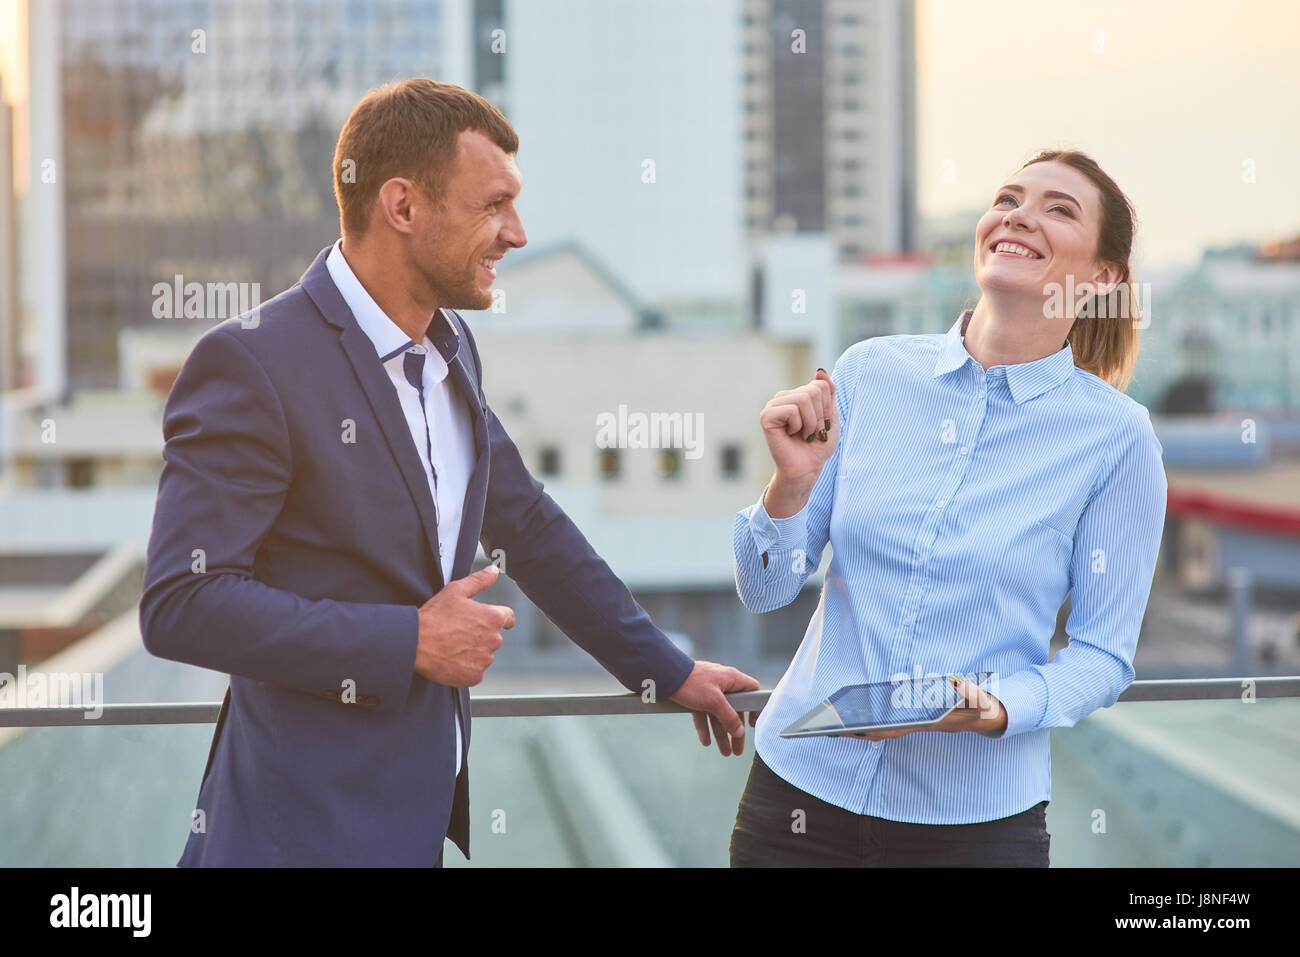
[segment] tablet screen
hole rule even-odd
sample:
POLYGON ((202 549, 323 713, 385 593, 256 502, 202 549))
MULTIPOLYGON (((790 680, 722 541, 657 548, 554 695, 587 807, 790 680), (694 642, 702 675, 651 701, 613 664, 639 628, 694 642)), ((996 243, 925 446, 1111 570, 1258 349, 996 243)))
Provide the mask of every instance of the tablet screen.
POLYGON ((934 677, 842 687, 784 731, 782 735, 822 733, 834 730, 931 723, 936 722, 960 702, 951 681, 943 677, 934 677))

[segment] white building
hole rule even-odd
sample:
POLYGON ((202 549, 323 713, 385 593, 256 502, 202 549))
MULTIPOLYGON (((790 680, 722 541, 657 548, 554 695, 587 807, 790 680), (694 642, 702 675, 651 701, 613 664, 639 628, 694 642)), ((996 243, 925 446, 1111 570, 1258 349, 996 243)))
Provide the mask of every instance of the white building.
POLYGON ((1140 383, 1135 381, 1134 397, 1149 403, 1157 402, 1172 385, 1196 377, 1211 384, 1214 406, 1261 410, 1300 410, 1300 261, 1268 261, 1245 254, 1230 256, 1207 256, 1191 269, 1165 271, 1136 279, 1149 284, 1149 309, 1144 303, 1143 354, 1139 361, 1143 372, 1140 383))
POLYGON ((518 161, 525 187, 517 204, 531 243, 577 242, 615 269, 637 297, 659 308, 671 303, 673 316, 739 316, 744 274, 741 134, 741 73, 739 1, 658 0, 650 5, 588 0, 550 0, 544 3, 508 2, 505 7, 504 100, 521 141, 518 161))

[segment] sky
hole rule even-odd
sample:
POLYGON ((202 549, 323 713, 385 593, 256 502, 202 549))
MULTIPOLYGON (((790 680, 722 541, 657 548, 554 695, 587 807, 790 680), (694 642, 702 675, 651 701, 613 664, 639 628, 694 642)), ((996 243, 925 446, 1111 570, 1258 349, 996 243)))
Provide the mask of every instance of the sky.
POLYGON ((1300 1, 1292 0, 1138 0, 917 0, 918 66, 918 200, 923 216, 984 211, 993 201, 993 191, 1041 148, 1072 147, 1090 153, 1132 199, 1139 218, 1134 261, 1154 267, 1194 263, 1203 247, 1300 236, 1300 1))
POLYGON ((14 93, 24 94, 25 90, 21 68, 22 62, 20 52, 25 42, 25 22, 21 17, 21 8, 12 0, 0 0, 0 71, 4 76, 6 98, 11 98, 14 93))
MULTIPOLYGON (((27 94, 25 49, 26 41, 26 23, 22 7, 14 0, 0 0, 0 83, 4 100, 12 104, 25 102, 27 94)), ((18 192, 25 190, 27 170, 26 143, 21 127, 22 120, 16 117, 16 142, 13 159, 18 192)))

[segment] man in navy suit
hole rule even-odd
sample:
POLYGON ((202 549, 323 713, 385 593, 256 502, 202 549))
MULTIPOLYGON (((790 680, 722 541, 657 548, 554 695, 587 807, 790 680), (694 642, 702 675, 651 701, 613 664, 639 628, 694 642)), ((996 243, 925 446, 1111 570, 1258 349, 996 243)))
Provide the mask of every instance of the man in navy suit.
POLYGON ((745 727, 724 693, 757 689, 757 681, 729 667, 691 660, 665 637, 563 511, 531 476, 485 398, 475 339, 455 309, 487 309, 497 260, 527 240, 513 201, 521 189, 514 129, 490 103, 461 88, 418 78, 373 90, 354 108, 339 137, 333 164, 343 239, 322 251, 297 284, 249 314, 222 322, 199 339, 171 390, 164 413, 164 456, 140 610, 143 641, 151 653, 231 674, 181 865, 440 865, 445 837, 468 856, 469 697, 515 619, 511 609, 477 600, 498 576, 496 564, 471 573, 477 545, 504 552, 506 569, 528 597, 627 688, 691 707, 701 743, 708 747, 710 724, 723 755, 743 751, 745 727))

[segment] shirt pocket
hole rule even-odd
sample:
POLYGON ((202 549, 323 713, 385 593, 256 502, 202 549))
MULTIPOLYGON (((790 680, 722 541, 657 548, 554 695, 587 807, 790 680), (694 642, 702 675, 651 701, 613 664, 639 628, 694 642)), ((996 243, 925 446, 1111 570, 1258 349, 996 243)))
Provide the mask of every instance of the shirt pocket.
POLYGON ((1015 560, 1028 573, 1053 580, 1054 590, 1068 588, 1070 564, 1074 548, 1073 535, 1068 535, 1055 527, 1040 520, 1032 522, 1021 553, 1015 560))
MULTIPOLYGON (((1069 564, 1073 549, 1073 538, 1044 522, 1035 520, 1025 524, 1007 522, 1009 535, 1002 540, 1005 549, 997 562, 996 574, 999 580, 1018 589, 1023 589, 1028 579, 1059 578, 1063 582, 1068 579, 1069 564)), ((1036 585, 1033 590, 1039 592, 1036 585)))
POLYGON ((1068 558, 1073 550, 1073 535, 1065 533, 1048 523, 1039 520, 1034 522, 1031 528, 1032 534, 1032 540, 1040 545, 1043 554, 1060 557, 1068 558))

